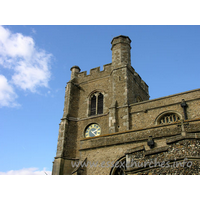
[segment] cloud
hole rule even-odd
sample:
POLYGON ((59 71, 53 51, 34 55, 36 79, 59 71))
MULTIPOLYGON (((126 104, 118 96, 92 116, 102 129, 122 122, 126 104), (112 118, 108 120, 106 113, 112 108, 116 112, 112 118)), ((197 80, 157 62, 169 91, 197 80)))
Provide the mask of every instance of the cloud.
MULTIPOLYGON (((0 25, 0 67, 9 70, 9 73, 11 73, 11 80, 8 81, 10 85, 7 87, 10 95, 11 99, 16 99, 16 96, 14 92, 14 87, 21 89, 25 91, 27 90, 33 92, 37 92, 38 88, 44 87, 49 88, 48 84, 51 77, 50 64, 52 55, 48 53, 45 50, 37 48, 33 39, 33 38, 24 35, 20 33, 13 33, 8 29, 7 29, 0 25)), ((10 106, 9 100, 6 104, 6 101, 10 99, 6 95, 4 97, 5 92, 3 92, 0 100, 4 102, 3 106, 10 106)))
POLYGON ((51 171, 46 171, 45 167, 43 170, 39 171, 38 168, 22 168, 24 169, 16 170, 12 170, 5 172, 0 172, 0 175, 51 175, 51 171))
POLYGON ((32 59, 28 61, 26 60, 22 60, 17 63, 19 64, 15 66, 15 73, 12 77, 12 81, 15 85, 24 90, 30 90, 31 92, 35 92, 38 87, 48 87, 48 83, 50 79, 51 75, 50 71, 49 62, 50 56, 46 54, 44 53, 46 52, 35 52, 33 53, 33 57, 34 59, 30 58, 32 59))
POLYGON ((11 60, 13 58, 25 58, 30 57, 34 50, 34 42, 32 38, 31 37, 23 36, 22 34, 18 33, 13 34, 7 29, 2 26, 0 26, 0 55, 4 57, 4 59, 8 59, 10 56, 11 60))
POLYGON ((33 27, 31 30, 33 34, 36 34, 36 31, 33 27))
POLYGON ((0 107, 9 106, 7 107, 12 107, 19 106, 19 104, 15 103, 15 98, 16 100, 17 96, 12 87, 8 82, 5 76, 1 75, 0 76, 0 107))

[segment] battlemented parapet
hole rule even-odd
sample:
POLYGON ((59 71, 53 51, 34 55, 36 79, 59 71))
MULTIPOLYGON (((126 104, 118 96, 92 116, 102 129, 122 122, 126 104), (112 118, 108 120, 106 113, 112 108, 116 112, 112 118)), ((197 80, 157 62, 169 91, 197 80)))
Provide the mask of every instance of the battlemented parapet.
POLYGON ((112 70, 112 63, 108 64, 107 64, 103 66, 103 70, 101 71, 100 72, 100 67, 98 67, 90 69, 90 73, 88 74, 87 75, 87 71, 80 72, 77 74, 78 82, 79 83, 80 83, 92 80, 97 78, 101 78, 104 77, 109 76, 112 70))
POLYGON ((148 85, 141 79, 140 75, 136 72, 134 74, 134 79, 137 84, 147 93, 149 93, 148 89, 148 85))

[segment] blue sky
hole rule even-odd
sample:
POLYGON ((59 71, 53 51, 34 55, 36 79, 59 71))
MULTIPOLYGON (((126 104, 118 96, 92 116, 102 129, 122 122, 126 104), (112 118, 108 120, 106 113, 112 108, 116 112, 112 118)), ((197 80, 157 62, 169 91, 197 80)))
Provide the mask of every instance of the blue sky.
POLYGON ((57 141, 59 125, 63 112, 65 88, 66 84, 70 79, 71 72, 70 67, 77 65, 84 71, 88 73, 90 69, 100 66, 102 71, 104 64, 111 63, 111 41, 114 36, 123 35, 129 36, 132 41, 131 58, 132 66, 149 86, 150 99, 157 98, 182 92, 199 88, 200 60, 200 26, 133 26, 135 25, 111 26, 57 26, 10 26, 0 26, 0 142, 0 149, 1 155, 0 174, 44 174, 44 170, 50 175, 52 168, 52 163, 56 154, 57 141))

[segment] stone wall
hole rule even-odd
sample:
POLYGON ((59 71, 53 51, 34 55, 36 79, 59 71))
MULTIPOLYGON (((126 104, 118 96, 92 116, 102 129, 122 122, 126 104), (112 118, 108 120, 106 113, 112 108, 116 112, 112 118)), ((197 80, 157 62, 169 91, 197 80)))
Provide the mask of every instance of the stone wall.
POLYGON ((156 118, 161 114, 168 111, 174 111, 178 113, 184 118, 183 108, 181 106, 181 102, 184 98, 187 104, 188 105, 187 110, 188 119, 191 119, 200 118, 200 105, 199 107, 200 101, 200 89, 199 89, 191 91, 185 92, 178 94, 151 100, 133 104, 130 107, 131 129, 136 129, 156 125, 156 118))
MULTIPOLYGON (((200 89, 151 100, 149 98, 148 86, 131 66, 130 53, 131 45, 130 47, 131 40, 126 36, 119 36, 112 39, 112 63, 104 65, 102 72, 99 67, 91 69, 89 74, 82 72, 78 66, 71 67, 71 79, 67 84, 65 92, 64 112, 59 127, 59 132, 57 148, 57 152, 53 167, 53 174, 110 174, 113 168, 111 166, 107 167, 79 167, 72 167, 71 162, 79 162, 102 163, 108 161, 112 163, 125 158, 130 149, 143 147, 143 153, 151 150, 147 144, 150 134, 155 142, 154 150, 168 147, 170 142, 175 141, 179 138, 186 137, 188 133, 197 135, 200 130, 200 89), (103 113, 91 116, 90 112, 91 96, 97 92, 103 93, 103 113), (85 138, 85 133, 86 127, 93 123, 97 123, 101 128, 101 135, 95 137, 85 138), (163 114, 169 113, 176 113, 180 120, 163 124, 159 124, 163 114), (183 109, 181 105, 182 98, 186 100, 187 106, 187 120, 185 119, 183 109)), ((168 171, 156 172, 159 173, 169 173, 168 171)), ((193 138, 184 138, 187 139, 195 139, 198 135, 193 138)), ((151 173, 157 173, 152 169, 151 173)))

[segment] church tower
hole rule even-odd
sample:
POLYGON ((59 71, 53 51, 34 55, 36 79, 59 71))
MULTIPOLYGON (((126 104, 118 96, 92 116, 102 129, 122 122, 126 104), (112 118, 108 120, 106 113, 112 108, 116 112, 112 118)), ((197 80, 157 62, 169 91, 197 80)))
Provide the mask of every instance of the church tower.
MULTIPOLYGON (((131 64, 131 45, 131 40, 126 36, 121 35, 113 38, 111 42, 112 58, 112 63, 103 66, 103 71, 100 71, 100 67, 91 69, 89 74, 85 71, 81 72, 81 69, 77 66, 73 66, 71 69, 71 79, 67 84, 65 92, 65 99, 63 116, 59 125, 59 131, 56 156, 53 165, 53 175, 69 174, 73 174, 75 169, 71 162, 82 162, 90 157, 82 150, 84 145, 83 144, 85 140, 90 141, 90 145, 95 145, 95 140, 91 140, 98 137, 115 134, 119 132, 127 131, 131 129, 133 125, 130 118, 130 105, 139 102, 148 100, 149 98, 148 86, 135 71, 131 64)), ((86 171, 83 173, 87 174, 86 171)))

